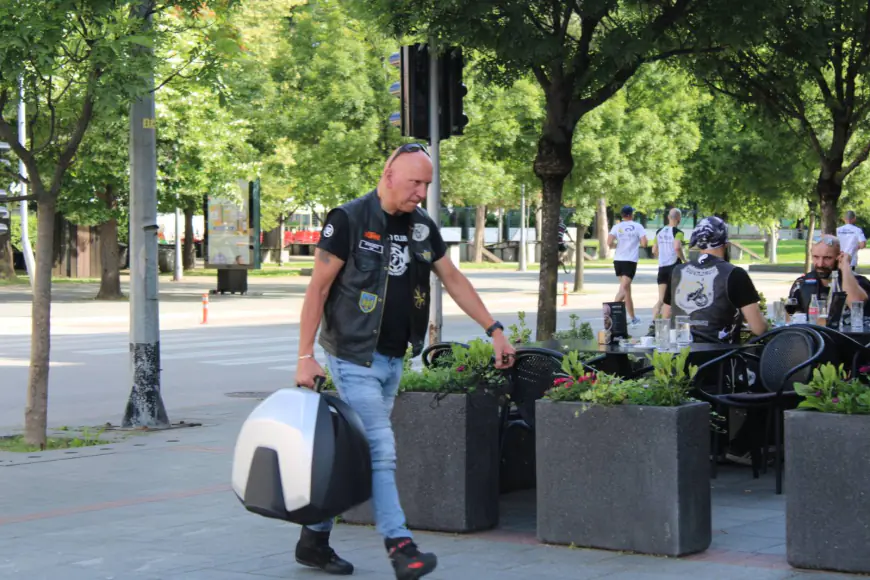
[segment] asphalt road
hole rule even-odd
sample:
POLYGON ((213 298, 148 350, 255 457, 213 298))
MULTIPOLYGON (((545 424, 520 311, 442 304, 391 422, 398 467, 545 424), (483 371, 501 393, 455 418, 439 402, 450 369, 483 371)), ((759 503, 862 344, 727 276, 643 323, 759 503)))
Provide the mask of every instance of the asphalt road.
MULTIPOLYGON (((214 405, 240 393, 270 391, 292 384, 298 343, 298 321, 307 278, 278 279, 251 278, 249 296, 210 296, 208 324, 201 324, 201 295, 215 285, 211 278, 189 278, 180 284, 161 280, 161 328, 162 392, 171 420, 182 420, 205 406, 214 405)), ((130 389, 128 344, 129 304, 125 302, 95 302, 96 285, 57 284, 54 291, 49 399, 49 422, 51 426, 120 423, 130 389)), ((30 296, 28 287, 0 287, 0 429, 11 430, 22 425, 29 357, 30 296)), ((536 272, 487 271, 467 273, 490 309, 507 326, 517 321, 517 311, 527 312, 527 325, 534 330, 538 296, 536 272)), ((611 270, 590 270, 586 275, 586 291, 582 294, 569 294, 567 307, 559 296, 559 328, 566 328, 571 312, 599 327, 601 302, 612 300, 617 287, 611 270)), ((443 340, 467 340, 484 334, 445 294, 443 340)), ((657 297, 654 268, 641 267, 634 282, 638 315, 649 325, 651 308, 657 297)), ((752 277, 770 300, 786 293, 793 275, 766 274, 752 277)), ((562 274, 558 283, 561 293, 563 280, 572 283, 573 277, 562 274)))

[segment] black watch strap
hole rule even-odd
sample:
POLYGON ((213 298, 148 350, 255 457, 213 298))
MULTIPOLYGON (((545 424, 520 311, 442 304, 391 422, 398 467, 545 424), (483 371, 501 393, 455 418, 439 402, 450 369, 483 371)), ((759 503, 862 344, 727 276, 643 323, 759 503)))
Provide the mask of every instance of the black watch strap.
POLYGON ((496 321, 490 326, 490 327, 486 329, 486 333, 488 337, 492 337, 493 333, 498 329, 504 330, 503 326, 500 322, 496 321))

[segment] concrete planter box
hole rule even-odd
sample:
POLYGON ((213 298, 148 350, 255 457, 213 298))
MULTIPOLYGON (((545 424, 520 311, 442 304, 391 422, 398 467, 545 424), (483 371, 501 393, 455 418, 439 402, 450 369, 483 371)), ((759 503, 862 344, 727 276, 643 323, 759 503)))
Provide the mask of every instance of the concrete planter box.
POLYGON ((537 537, 544 542, 670 556, 678 556, 707 550, 712 540, 710 471, 709 461, 710 409, 708 403, 694 403, 676 407, 646 407, 629 405, 613 407, 589 406, 584 403, 540 401, 536 402, 537 537))
MULTIPOLYGON (((470 395, 451 394, 436 402, 434 393, 402 393, 397 397, 392 414, 397 450, 397 486, 409 529, 454 532, 468 532, 494 528, 498 522, 499 506, 498 405, 495 397, 479 393, 470 395)), ((374 524, 372 505, 368 502, 345 513, 342 518, 349 523, 374 524)))
POLYGON ((843 415, 800 410, 785 412, 785 440, 786 542, 788 564, 800 568, 832 570, 856 573, 870 573, 870 455, 870 415, 843 415))

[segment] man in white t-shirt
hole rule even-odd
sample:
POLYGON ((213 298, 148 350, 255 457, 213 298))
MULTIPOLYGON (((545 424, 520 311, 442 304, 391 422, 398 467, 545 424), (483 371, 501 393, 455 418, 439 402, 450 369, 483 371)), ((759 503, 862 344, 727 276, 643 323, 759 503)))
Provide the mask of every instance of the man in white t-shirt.
POLYGON ((622 221, 614 225, 609 234, 607 242, 610 248, 616 248, 614 259, 614 271, 620 282, 620 287, 615 298, 617 302, 625 302, 630 324, 640 324, 640 319, 636 318, 631 293, 631 284, 636 272, 640 246, 647 247, 647 240, 644 227, 633 221, 633 208, 626 204, 621 211, 622 221))
POLYGON ((856 215, 854 211, 849 210, 845 212, 843 220, 845 225, 839 227, 836 231, 836 235, 840 242, 841 250, 851 256, 851 269, 854 271, 857 265, 857 260, 858 250, 866 247, 866 239, 862 229, 855 225, 856 215))
POLYGON ((657 281, 659 292, 659 298, 653 309, 653 320, 657 317, 660 312, 664 302, 664 294, 675 266, 686 261, 683 249, 684 232, 678 228, 682 218, 680 209, 672 208, 668 215, 669 223, 656 232, 653 243, 653 253, 658 259, 659 267, 657 281))

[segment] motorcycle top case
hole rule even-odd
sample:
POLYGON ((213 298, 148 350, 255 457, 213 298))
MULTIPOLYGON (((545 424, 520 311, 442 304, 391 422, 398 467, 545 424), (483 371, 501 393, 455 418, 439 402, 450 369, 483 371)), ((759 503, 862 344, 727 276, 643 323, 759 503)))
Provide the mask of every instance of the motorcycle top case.
POLYGON ((345 402, 329 394, 296 387, 278 390, 258 405, 243 424, 235 446, 232 473, 233 490, 247 510, 260 515, 303 525, 309 525, 333 518, 371 498, 372 476, 370 452, 362 420, 345 402))

